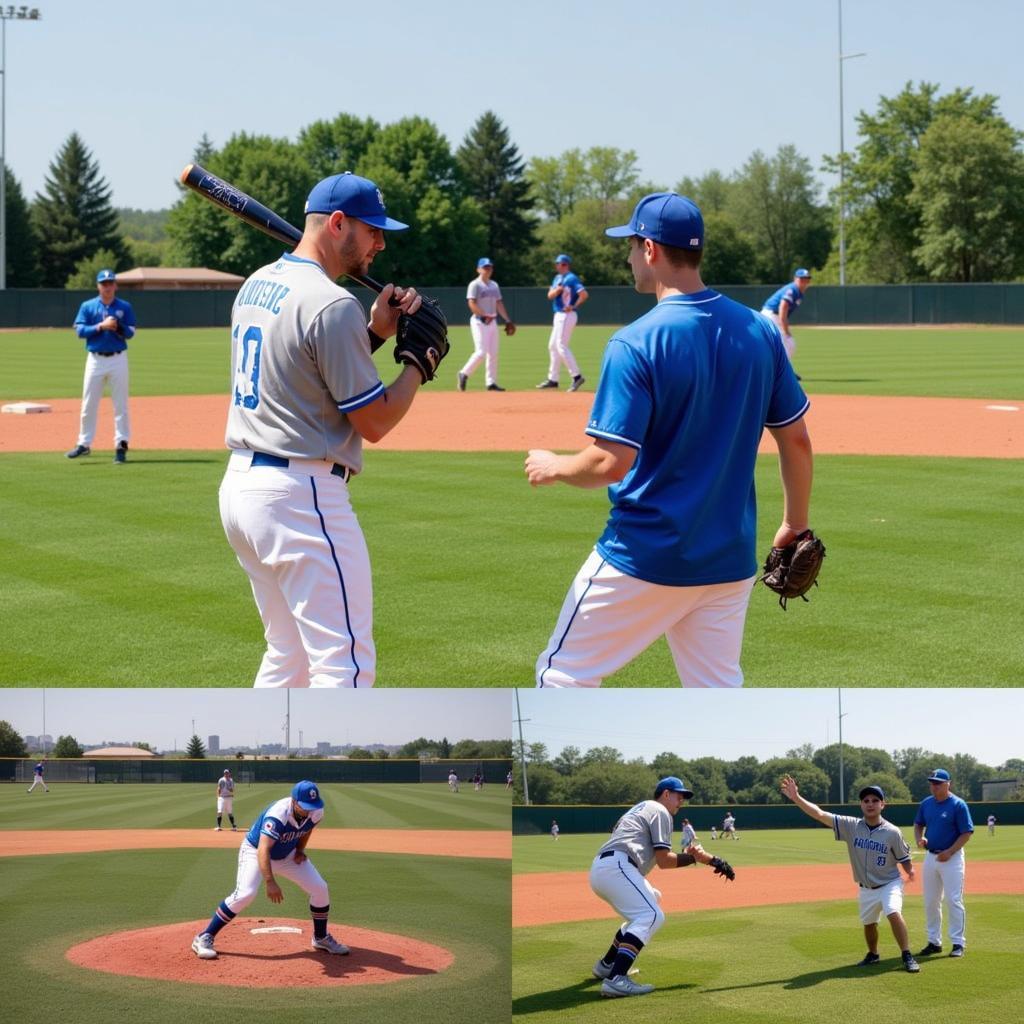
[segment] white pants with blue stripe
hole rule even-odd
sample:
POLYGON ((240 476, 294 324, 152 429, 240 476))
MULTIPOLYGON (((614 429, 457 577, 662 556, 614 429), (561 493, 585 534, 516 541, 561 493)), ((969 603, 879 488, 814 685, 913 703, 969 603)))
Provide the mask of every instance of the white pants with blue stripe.
POLYGON ((630 933, 646 944, 665 921, 665 915, 659 905, 657 896, 653 887, 623 853, 615 852, 611 857, 595 857, 590 870, 590 884, 594 893, 610 904, 624 920, 620 928, 623 934, 630 933))
POLYGON ((755 577, 733 582, 700 586, 667 586, 636 579, 612 567, 595 549, 584 563, 568 591, 551 638, 535 664, 537 687, 599 687, 604 679, 634 659, 662 635, 666 637, 681 684, 685 687, 742 687, 743 675, 739 664, 746 613, 755 577))
POLYGON ((220 488, 220 513, 226 535, 251 583, 252 591, 263 622, 267 647, 255 680, 255 687, 369 687, 375 683, 376 662, 372 631, 372 584, 368 550, 350 501, 346 481, 331 474, 331 463, 308 460, 292 460, 289 468, 250 465, 251 453, 233 453, 220 488))
MULTIPOLYGON (((270 862, 275 879, 287 878, 294 882, 308 894, 310 906, 323 907, 330 905, 329 887, 307 856, 299 865, 295 861, 295 852, 291 851, 286 857, 270 862)), ((263 879, 259 866, 257 849, 246 840, 240 845, 235 889, 224 901, 231 913, 238 914, 250 904, 260 890, 263 879)))
POLYGON ((943 902, 948 913, 948 925, 950 944, 965 946, 965 933, 966 913, 964 901, 965 861, 964 850, 960 849, 946 861, 939 861, 936 853, 927 853, 921 867, 928 942, 942 946, 943 902))

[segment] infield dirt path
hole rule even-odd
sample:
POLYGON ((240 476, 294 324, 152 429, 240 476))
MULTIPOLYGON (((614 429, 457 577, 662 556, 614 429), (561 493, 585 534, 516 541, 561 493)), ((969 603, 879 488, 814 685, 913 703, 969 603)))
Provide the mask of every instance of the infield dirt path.
MULTIPOLYGON (((667 913, 821 901, 855 897, 857 890, 848 864, 745 867, 737 871, 737 881, 729 883, 704 870, 691 869, 680 872, 655 873, 650 880, 663 893, 661 906, 667 913)), ((608 918, 609 906, 590 891, 587 872, 520 873, 513 877, 513 927, 518 927, 608 918)), ((971 862, 967 869, 966 887, 968 894, 1024 894, 1024 866, 1019 862, 971 862)), ((921 894, 920 872, 917 881, 905 884, 907 894, 921 894)))
MULTIPOLYGON (((918 455, 1005 458, 1024 458, 1024 403, 973 399, 815 395, 807 419, 816 452, 871 455, 918 455)), ((502 394, 479 392, 433 392, 423 391, 406 417, 376 448, 385 450, 484 451, 526 452, 529 448, 578 449, 590 441, 582 432, 594 397, 589 393, 509 392, 502 394)), ((131 398, 132 451, 168 449, 222 450, 228 400, 219 395, 131 398)), ((3 415, 0 419, 0 452, 63 451, 73 446, 78 434, 80 399, 44 400, 53 412, 39 415, 3 415)), ((104 398, 100 412, 96 447, 112 450, 113 421, 111 402, 104 398)), ((762 443, 762 452, 776 449, 768 433, 762 443)))

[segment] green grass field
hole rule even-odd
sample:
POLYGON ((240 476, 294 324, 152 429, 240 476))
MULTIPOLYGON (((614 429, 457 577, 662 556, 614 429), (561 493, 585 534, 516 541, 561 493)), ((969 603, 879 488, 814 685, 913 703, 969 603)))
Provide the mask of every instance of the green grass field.
MULTIPOLYGON (((944 1021, 986 1021, 1003 1024, 1018 1020, 1024 988, 1019 959, 1024 951, 1024 900, 1019 896, 972 896, 967 868, 968 955, 960 962, 943 956, 924 961, 918 976, 903 972, 888 925, 880 927, 881 964, 872 969, 856 968, 865 948, 852 885, 828 902, 671 914, 639 959, 637 981, 656 985, 656 992, 639 999, 603 1000, 589 970, 608 945, 617 923, 610 909, 608 920, 518 928, 513 931, 513 1015, 534 1024, 557 1021, 655 1023, 669 1019, 719 1016, 745 1024, 828 1024, 838 1016, 849 1024, 867 1024, 883 1017, 931 1016, 944 1021)), ((800 830, 746 832, 740 841, 704 842, 738 868, 737 885, 741 885, 744 865, 847 863, 845 848, 820 826, 800 830)), ((606 835, 563 835, 556 844, 548 835, 514 839, 514 872, 577 870, 584 888, 590 861, 606 835)), ((982 828, 967 847, 968 866, 972 860, 1024 860, 1024 827, 1000 828, 991 839, 982 828)), ((909 890, 903 906, 913 950, 925 945, 924 914, 919 885, 909 890)), ((663 889, 672 884, 671 874, 652 880, 663 889)))
MULTIPOLYGON (((51 782, 49 795, 39 789, 27 795, 23 784, 0 785, 0 829, 90 829, 103 828, 174 829, 214 827, 216 815, 216 782, 152 784, 86 784, 51 782)), ((452 795, 446 783, 392 784, 340 784, 327 782, 321 788, 325 806, 324 828, 426 829, 437 830, 509 830, 511 818, 511 793, 502 786, 488 785, 478 792, 469 786, 452 795)), ((268 804, 290 792, 288 784, 237 784, 234 806, 237 825, 246 829, 268 804)))

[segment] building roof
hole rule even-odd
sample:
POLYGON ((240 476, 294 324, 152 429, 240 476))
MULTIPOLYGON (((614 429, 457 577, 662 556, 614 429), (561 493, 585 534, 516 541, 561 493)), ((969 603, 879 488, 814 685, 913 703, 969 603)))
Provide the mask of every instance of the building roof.
POLYGON ((88 758, 102 757, 121 758, 154 758, 159 756, 152 751, 130 746, 110 746, 85 751, 84 756, 88 758))
POLYGON ((207 268, 181 267, 138 267, 117 274, 117 284, 128 287, 157 289, 194 288, 236 288, 246 279, 241 276, 207 268))

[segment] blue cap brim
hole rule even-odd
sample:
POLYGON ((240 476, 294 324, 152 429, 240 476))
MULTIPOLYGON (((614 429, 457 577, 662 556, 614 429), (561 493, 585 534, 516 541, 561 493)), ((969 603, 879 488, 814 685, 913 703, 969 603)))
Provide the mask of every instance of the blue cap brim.
POLYGON ((605 230, 605 234, 610 237, 629 237, 637 233, 631 224, 626 225, 612 227, 605 230))
POLYGON ((354 219, 358 219, 371 226, 385 230, 406 230, 410 225, 398 221, 386 216, 375 216, 359 217, 355 215, 351 215, 354 219))

